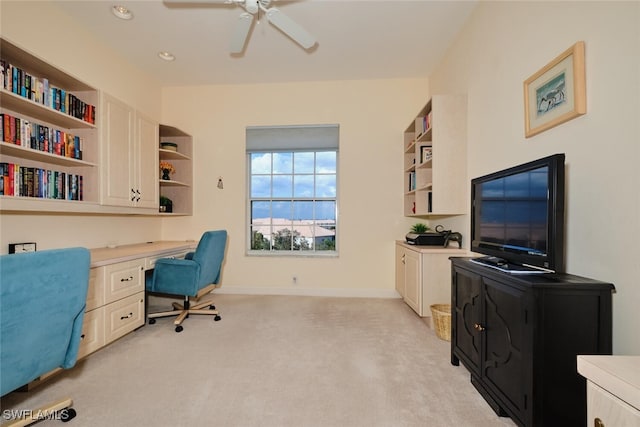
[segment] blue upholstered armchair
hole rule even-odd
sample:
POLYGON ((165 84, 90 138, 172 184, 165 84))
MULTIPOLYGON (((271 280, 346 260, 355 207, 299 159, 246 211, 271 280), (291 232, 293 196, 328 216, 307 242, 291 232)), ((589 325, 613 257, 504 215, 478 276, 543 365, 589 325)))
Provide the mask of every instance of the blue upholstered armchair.
POLYGON ((183 330, 182 323, 190 314, 213 315, 215 321, 220 320, 219 313, 210 302, 199 302, 200 298, 210 293, 219 281, 226 246, 227 234, 226 230, 206 231, 202 236, 195 251, 186 255, 185 259, 173 259, 165 258, 157 260, 152 274, 146 278, 146 288, 147 292, 184 296, 183 305, 177 303, 173 304, 174 310, 148 314, 149 323, 154 324, 157 317, 178 316, 174 321, 176 333, 183 330), (195 299, 196 305, 191 305, 191 298, 195 299))
MULTIPOLYGON (((89 277, 90 253, 86 248, 68 248, 0 256, 0 387, 2 396, 57 368, 70 368, 75 365, 81 337, 89 277)), ((61 417, 69 419, 76 415, 74 409, 65 409, 72 405, 71 399, 64 399, 43 409, 47 411, 61 411, 61 417)))

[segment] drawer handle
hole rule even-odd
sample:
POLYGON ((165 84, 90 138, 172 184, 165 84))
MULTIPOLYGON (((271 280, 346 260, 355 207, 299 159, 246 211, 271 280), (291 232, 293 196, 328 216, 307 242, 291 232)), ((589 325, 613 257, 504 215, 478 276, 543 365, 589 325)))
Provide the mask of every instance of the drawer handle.
POLYGON ((474 328, 479 331, 483 331, 486 329, 480 324, 476 323, 475 325, 474 323, 474 328))
POLYGON ((135 279, 133 278, 135 277, 131 276, 127 278, 123 278, 122 277, 121 282, 127 281, 131 281, 135 279))
POLYGON ((81 339, 84 339, 85 338, 85 334, 82 334, 81 337, 81 339))
POLYGON ((605 425, 600 418, 595 418, 594 421, 594 427, 605 427, 605 425))
POLYGON ((125 316, 121 316, 120 320, 121 319, 122 320, 130 318, 134 315, 132 314, 134 313, 130 312, 129 315, 125 316))

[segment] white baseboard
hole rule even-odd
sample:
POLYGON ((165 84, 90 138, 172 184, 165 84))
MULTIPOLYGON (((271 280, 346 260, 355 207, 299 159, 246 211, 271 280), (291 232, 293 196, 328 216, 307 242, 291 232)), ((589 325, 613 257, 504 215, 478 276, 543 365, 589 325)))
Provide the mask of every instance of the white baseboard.
POLYGON ((252 287, 228 286, 222 286, 215 289, 213 293, 222 294, 257 295, 281 295, 304 296, 339 297, 358 298, 401 298, 395 289, 350 289, 328 288, 274 288, 252 287))

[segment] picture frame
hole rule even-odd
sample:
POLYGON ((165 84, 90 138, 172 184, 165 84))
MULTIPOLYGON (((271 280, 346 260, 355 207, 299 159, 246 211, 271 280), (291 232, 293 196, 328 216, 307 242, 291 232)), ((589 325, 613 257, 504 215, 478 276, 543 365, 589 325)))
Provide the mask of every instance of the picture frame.
POLYGON ((579 41, 558 56, 524 82, 525 132, 525 137, 528 138, 582 115, 586 114, 585 46, 584 41, 579 41))
POLYGON ((424 163, 432 159, 432 146, 421 146, 420 149, 420 163, 424 163))

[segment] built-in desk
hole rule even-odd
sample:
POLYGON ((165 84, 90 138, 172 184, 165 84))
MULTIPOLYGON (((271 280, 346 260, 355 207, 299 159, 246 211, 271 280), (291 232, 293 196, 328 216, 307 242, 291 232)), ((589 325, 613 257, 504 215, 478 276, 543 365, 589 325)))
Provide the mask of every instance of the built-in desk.
POLYGON ((83 325, 83 333, 78 358, 85 357, 121 337, 143 325, 145 321, 145 271, 153 269, 157 259, 170 257, 181 258, 187 253, 194 250, 197 245, 197 241, 157 241, 137 244, 125 245, 109 248, 99 248, 91 249, 91 262, 90 279, 87 297, 87 305, 83 325))

